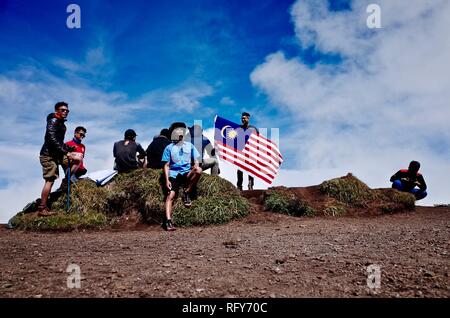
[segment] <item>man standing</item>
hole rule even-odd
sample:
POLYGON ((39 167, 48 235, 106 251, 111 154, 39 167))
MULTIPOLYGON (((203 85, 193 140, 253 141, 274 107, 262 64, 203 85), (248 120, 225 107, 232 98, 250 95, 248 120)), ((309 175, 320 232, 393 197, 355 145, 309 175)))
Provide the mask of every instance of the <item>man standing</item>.
POLYGON ((136 138, 137 134, 133 129, 127 129, 124 134, 124 140, 119 141, 115 142, 113 149, 113 154, 115 158, 115 165, 114 169, 120 173, 124 173, 132 171, 139 168, 139 165, 136 156, 140 159, 144 159, 144 163, 143 165, 145 168, 145 159, 146 155, 145 151, 140 144, 136 142, 136 138))
POLYGON ((155 137, 148 147, 146 151, 147 157, 147 167, 153 169, 161 169, 164 167, 164 163, 161 161, 163 153, 166 147, 171 143, 170 138, 169 129, 161 129, 159 136, 155 137))
POLYGON ((392 183, 392 187, 400 191, 412 193, 416 198, 417 201, 424 198, 428 195, 426 191, 427 187, 422 175, 418 172, 420 168, 420 163, 416 161, 411 161, 409 165, 408 169, 402 169, 395 173, 390 179, 392 183))
POLYGON ((162 162, 164 162, 164 173, 166 185, 169 192, 167 196, 165 204, 166 210, 166 220, 163 224, 163 228, 169 231, 175 230, 172 220, 172 213, 173 203, 179 189, 183 187, 183 202, 186 208, 191 206, 190 193, 198 182, 200 178, 202 170, 199 166, 199 160, 200 155, 192 143, 184 141, 186 126, 184 123, 174 123, 169 130, 173 143, 169 144, 165 149, 162 158, 162 162), (194 164, 192 168, 191 164, 192 160, 194 164))
POLYGON ((44 143, 40 152, 40 162, 42 166, 43 173, 43 177, 45 181, 41 194, 41 201, 38 210, 38 216, 49 216, 55 214, 55 213, 48 210, 47 201, 55 180, 59 177, 59 166, 62 166, 65 170, 64 158, 72 148, 64 144, 64 140, 66 129, 65 122, 69 112, 68 105, 66 102, 57 102, 54 107, 55 111, 47 116, 47 123, 44 143))
POLYGON ((203 172, 204 171, 211 168, 211 175, 219 175, 220 171, 219 166, 219 161, 215 154, 215 150, 210 141, 207 137, 203 135, 203 128, 199 125, 194 125, 188 129, 189 131, 187 139, 194 145, 197 150, 201 155, 201 162, 200 166, 203 172), (205 151, 208 154, 209 158, 204 158, 205 151))
MULTIPOLYGON (((240 125, 240 127, 243 131, 245 136, 251 135, 250 134, 254 131, 259 132, 257 128, 254 126, 249 124, 250 120, 250 114, 247 112, 243 112, 241 117, 242 125, 240 125)), ((237 188, 242 191, 243 181, 243 173, 241 170, 237 170, 237 188)), ((249 175, 248 178, 248 188, 249 190, 253 190, 254 183, 254 179, 253 176, 249 175)))

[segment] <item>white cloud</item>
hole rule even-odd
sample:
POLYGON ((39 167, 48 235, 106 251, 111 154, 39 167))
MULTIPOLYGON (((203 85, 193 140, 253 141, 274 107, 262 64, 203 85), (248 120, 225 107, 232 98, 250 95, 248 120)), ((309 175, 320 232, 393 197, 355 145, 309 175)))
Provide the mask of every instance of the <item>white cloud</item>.
POLYGON ((227 96, 226 96, 222 98, 221 97, 220 104, 228 106, 232 106, 236 105, 236 102, 234 100, 227 96))
MULTIPOLYGON (((342 55, 343 61, 340 65, 318 64, 312 67, 303 63, 299 58, 288 58, 280 51, 267 56, 266 61, 254 69, 251 75, 252 84, 266 94, 274 105, 278 105, 286 110, 286 116, 292 116, 293 123, 302 122, 295 130, 283 136, 281 148, 296 153, 294 168, 302 176, 317 175, 324 171, 352 172, 373 187, 389 187, 388 179, 395 171, 406 166, 410 160, 422 161, 422 170, 429 187, 429 197, 420 202, 424 204, 450 202, 447 179, 442 177, 442 171, 450 171, 450 127, 447 122, 450 117, 450 48, 450 38, 445 35, 450 26, 450 3, 446 1, 378 1, 382 11, 382 29, 370 30, 366 27, 366 7, 370 2, 354 1, 352 11, 330 12, 325 1, 297 1, 293 6, 291 13, 299 45, 314 46, 322 52, 342 55)), ((323 180, 333 176, 323 173, 323 180)), ((295 172, 288 180, 295 180, 295 172)))
POLYGON ((184 112, 191 113, 202 106, 201 100, 206 97, 213 95, 214 89, 207 83, 195 81, 187 81, 187 82, 173 89, 165 90, 156 90, 144 95, 141 100, 142 102, 159 109, 166 109, 172 112, 184 112))
POLYGON ((108 52, 102 40, 100 40, 100 44, 96 47, 87 50, 83 61, 79 62, 63 58, 53 58, 53 64, 65 71, 65 75, 74 77, 81 76, 87 76, 91 79, 106 78, 114 74, 115 70, 114 65, 112 62, 112 57, 106 52, 108 52))

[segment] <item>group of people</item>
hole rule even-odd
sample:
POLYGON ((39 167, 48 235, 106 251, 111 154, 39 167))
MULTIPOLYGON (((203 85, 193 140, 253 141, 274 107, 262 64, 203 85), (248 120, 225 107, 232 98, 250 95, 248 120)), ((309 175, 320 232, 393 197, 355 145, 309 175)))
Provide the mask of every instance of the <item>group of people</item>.
POLYGON ((140 168, 161 169, 163 170, 164 181, 163 188, 166 194, 165 207, 166 213, 163 228, 169 231, 175 230, 172 220, 172 211, 174 201, 179 190, 183 189, 182 199, 186 208, 192 205, 191 198, 191 194, 199 180, 202 172, 207 169, 211 169, 211 175, 217 175, 220 173, 219 162, 215 155, 215 151, 210 142, 203 134, 201 127, 192 126, 189 130, 189 134, 186 134, 187 126, 181 122, 176 122, 171 125, 169 129, 162 129, 159 135, 155 137, 146 150, 136 141, 137 134, 134 130, 128 129, 124 135, 124 140, 115 142, 113 149, 113 154, 115 158, 115 162, 114 169, 121 173, 126 173, 140 168), (203 158, 205 151, 209 154, 211 158, 203 158))
MULTIPOLYGON (((136 141, 137 133, 132 129, 125 130, 124 139, 114 143, 113 152, 115 160, 114 169, 121 173, 126 173, 141 168, 162 169, 164 179, 164 187, 166 191, 164 228, 169 231, 175 230, 172 218, 172 209, 174 201, 179 190, 183 190, 182 198, 184 205, 189 208, 192 204, 191 196, 201 176, 201 172, 211 168, 211 175, 220 175, 219 161, 210 140, 203 133, 202 127, 196 124, 188 128, 185 123, 175 122, 168 128, 162 129, 159 135, 155 136, 146 150, 136 141)), ((69 108, 67 102, 57 102, 54 107, 55 111, 47 116, 47 123, 44 143, 40 152, 40 161, 45 181, 38 209, 38 215, 47 216, 55 214, 48 207, 48 201, 54 182, 59 176, 59 165, 63 168, 66 173, 60 187, 56 192, 61 193, 67 190, 67 185, 85 174, 87 170, 83 163, 86 148, 82 142, 86 135, 87 129, 81 126, 75 128, 73 139, 64 143, 66 129, 65 122, 69 113, 69 108)), ((412 161, 407 169, 400 170, 391 177, 392 187, 400 191, 410 192, 419 200, 427 196, 427 187, 423 177, 419 172, 420 162, 412 161)), ((255 126, 250 125, 250 113, 244 112, 241 117, 241 129, 259 131, 255 126)), ((237 186, 241 191, 243 186, 243 171, 237 170, 237 186)), ((248 183, 248 189, 252 190, 254 186, 254 178, 249 174, 248 183)))

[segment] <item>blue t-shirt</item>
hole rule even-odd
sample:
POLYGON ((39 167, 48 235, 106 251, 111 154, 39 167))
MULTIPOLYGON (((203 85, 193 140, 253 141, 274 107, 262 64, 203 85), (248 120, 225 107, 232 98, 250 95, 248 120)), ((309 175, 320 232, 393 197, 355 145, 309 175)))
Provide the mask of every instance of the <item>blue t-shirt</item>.
POLYGON ((200 157, 199 153, 192 143, 184 141, 181 145, 173 143, 169 144, 164 150, 161 162, 169 162, 169 177, 176 178, 179 173, 184 174, 189 172, 191 168, 191 161, 196 160, 200 157))

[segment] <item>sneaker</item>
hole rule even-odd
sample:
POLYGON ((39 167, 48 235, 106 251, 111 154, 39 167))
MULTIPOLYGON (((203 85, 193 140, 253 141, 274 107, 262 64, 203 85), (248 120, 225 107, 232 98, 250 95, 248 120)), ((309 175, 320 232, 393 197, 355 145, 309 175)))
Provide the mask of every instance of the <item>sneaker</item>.
POLYGON ((168 231, 172 231, 176 230, 176 229, 173 224, 171 220, 167 220, 166 223, 166 230, 168 231))
POLYGON ((49 211, 49 210, 46 206, 42 206, 40 205, 38 209, 38 216, 51 216, 55 214, 57 213, 55 212, 53 212, 49 211))
POLYGON ((183 202, 185 207, 190 207, 192 204, 190 197, 188 192, 184 192, 183 195, 183 202))

